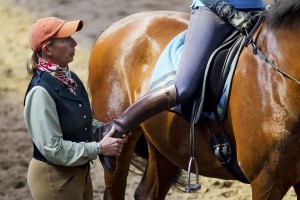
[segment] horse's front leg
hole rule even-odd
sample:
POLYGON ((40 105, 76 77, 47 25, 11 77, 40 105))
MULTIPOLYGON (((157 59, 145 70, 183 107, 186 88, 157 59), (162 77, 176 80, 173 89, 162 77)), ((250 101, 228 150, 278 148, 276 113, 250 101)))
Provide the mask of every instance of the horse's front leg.
POLYGON ((104 172, 105 184, 106 188, 103 197, 103 199, 107 200, 110 199, 114 200, 115 199, 120 200, 124 199, 125 195, 126 188, 127 182, 127 178, 131 161, 131 158, 134 152, 136 144, 140 136, 140 133, 134 132, 136 133, 132 133, 132 135, 124 146, 123 150, 121 154, 117 159, 117 164, 115 173, 111 175, 108 173, 104 172))
POLYGON ((142 180, 139 185, 135 193, 135 199, 140 200, 148 199, 146 200, 154 199, 156 200, 165 199, 166 196, 169 190, 174 183, 174 182, 179 176, 181 171, 178 167, 173 164, 162 155, 158 151, 150 142, 148 142, 149 152, 149 158, 147 167, 144 175, 142 180))
POLYGON ((274 175, 276 173, 270 173, 269 169, 264 169, 252 182, 251 180, 252 194, 252 200, 282 200, 284 196, 287 192, 289 188, 287 187, 285 188, 274 175))

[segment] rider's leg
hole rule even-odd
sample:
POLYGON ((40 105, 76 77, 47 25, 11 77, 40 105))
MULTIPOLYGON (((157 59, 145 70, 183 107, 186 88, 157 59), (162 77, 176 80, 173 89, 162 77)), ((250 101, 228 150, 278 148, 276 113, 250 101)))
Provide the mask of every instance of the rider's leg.
MULTIPOLYGON (((186 43, 184 47, 182 58, 175 82, 162 87, 148 93, 125 110, 123 114, 117 119, 115 119, 106 124, 102 128, 102 137, 110 131, 113 126, 115 130, 114 137, 121 137, 142 122, 164 110, 168 110, 178 103, 180 103, 193 94, 197 86, 202 80, 207 60, 212 52, 228 34, 232 30, 232 26, 222 20, 207 8, 202 8, 200 9, 195 9, 192 14, 190 20, 186 36, 186 43)), ((115 171, 116 166, 115 157, 104 156, 100 156, 101 163, 107 172, 112 173, 115 171)))
MULTIPOLYGON (((190 20, 186 36, 186 40, 180 65, 177 76, 175 80, 175 86, 173 83, 150 92, 144 96, 128 108, 125 111, 119 118, 111 121, 102 127, 102 137, 110 131, 112 126, 113 126, 115 130, 114 137, 120 137, 147 119, 164 110, 168 110, 192 95, 195 91, 197 86, 202 80, 207 60, 212 52, 232 29, 232 27, 223 21, 208 9, 206 8, 202 8, 193 10, 190 20)), ((106 171, 113 173, 116 166, 115 157, 101 156, 100 159, 106 171)))
POLYGON ((195 93, 196 89, 202 89, 198 86, 202 84, 203 78, 207 62, 209 58, 212 53, 221 43, 229 34, 234 28, 229 24, 216 15, 209 9, 206 7, 200 7, 192 10, 192 16, 190 20, 185 40, 185 42, 181 58, 177 72, 175 80, 175 84, 177 89, 177 102, 180 103, 192 96, 195 93))

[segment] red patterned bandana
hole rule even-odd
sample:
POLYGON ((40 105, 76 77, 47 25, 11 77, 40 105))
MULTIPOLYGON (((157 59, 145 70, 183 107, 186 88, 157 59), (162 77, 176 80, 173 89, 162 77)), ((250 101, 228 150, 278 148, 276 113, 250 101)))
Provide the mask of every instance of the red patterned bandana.
POLYGON ((71 74, 68 66, 64 67, 60 67, 59 65, 49 62, 39 57, 38 60, 38 69, 42 71, 50 73, 53 77, 57 78, 65 87, 69 88, 72 93, 76 95, 76 93, 75 91, 77 87, 77 83, 71 78, 71 74))

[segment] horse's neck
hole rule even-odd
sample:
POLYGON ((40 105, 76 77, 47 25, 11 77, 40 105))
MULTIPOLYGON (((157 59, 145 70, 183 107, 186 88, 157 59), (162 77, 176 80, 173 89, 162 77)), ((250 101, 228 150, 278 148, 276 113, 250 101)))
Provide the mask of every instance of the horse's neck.
POLYGON ((259 88, 264 88, 261 92, 277 98, 281 102, 285 102, 286 105, 281 105, 284 107, 289 106, 290 102, 285 100, 295 95, 300 96, 300 84, 296 82, 300 80, 300 69, 299 71, 300 63, 300 52, 299 48, 300 44, 300 27, 286 28, 270 28, 266 23, 262 25, 261 30, 257 32, 255 39, 258 47, 265 56, 267 57, 268 61, 264 60, 263 58, 258 55, 253 54, 256 60, 257 64, 256 80, 259 84, 259 88), (296 80, 291 80, 294 78, 296 80), (286 73, 287 75, 283 74, 286 73))
POLYGON ((295 62, 300 60, 299 54, 300 36, 299 38, 300 32, 300 26, 291 28, 286 27, 278 28, 274 28, 268 27, 267 23, 264 23, 254 36, 257 46, 270 55, 270 57, 277 55, 276 57, 281 60, 282 64, 284 64, 287 60, 288 57, 295 56, 291 59, 295 62), (295 58, 299 57, 299 59, 295 58))

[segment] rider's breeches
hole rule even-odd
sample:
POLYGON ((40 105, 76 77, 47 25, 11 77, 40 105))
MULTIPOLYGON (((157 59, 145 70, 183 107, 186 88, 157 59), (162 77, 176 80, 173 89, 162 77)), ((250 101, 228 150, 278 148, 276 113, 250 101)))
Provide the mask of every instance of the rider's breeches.
POLYGON ((30 191, 34 200, 68 200, 66 199, 75 200, 93 200, 93 190, 92 183, 90 175, 90 167, 88 166, 84 168, 78 167, 70 167, 54 165, 51 165, 33 158, 30 163, 27 176, 27 180, 30 191))
POLYGON ((197 88, 200 88, 198 84, 201 84, 201 88, 207 62, 209 58, 212 53, 221 43, 229 34, 234 29, 231 25, 224 21, 214 13, 205 7, 201 7, 197 9, 193 9, 187 31, 183 50, 176 77, 174 81, 175 85, 177 89, 177 103, 181 103, 190 97, 195 93, 197 88))

